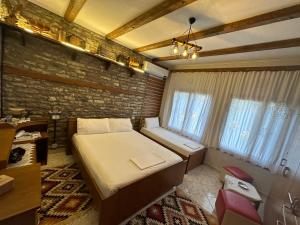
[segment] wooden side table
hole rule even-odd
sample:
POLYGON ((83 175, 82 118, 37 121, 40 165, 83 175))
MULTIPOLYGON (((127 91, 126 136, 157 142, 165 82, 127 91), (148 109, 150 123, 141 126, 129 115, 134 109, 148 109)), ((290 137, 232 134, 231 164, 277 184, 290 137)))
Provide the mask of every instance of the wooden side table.
POLYGON ((43 165, 47 164, 48 152, 48 119, 36 119, 31 121, 23 123, 17 125, 16 130, 16 132, 23 130, 30 132, 38 131, 41 133, 41 137, 32 140, 13 142, 14 144, 33 143, 36 145, 36 156, 37 162, 41 163, 43 165))
POLYGON ((15 187, 11 190, 3 195, 0 196, 0 225, 37 225, 36 210, 40 207, 41 201, 41 185, 40 164, 35 164, 26 166, 18 167, 8 169, 0 170, 0 175, 4 174, 9 176, 15 178, 15 187))

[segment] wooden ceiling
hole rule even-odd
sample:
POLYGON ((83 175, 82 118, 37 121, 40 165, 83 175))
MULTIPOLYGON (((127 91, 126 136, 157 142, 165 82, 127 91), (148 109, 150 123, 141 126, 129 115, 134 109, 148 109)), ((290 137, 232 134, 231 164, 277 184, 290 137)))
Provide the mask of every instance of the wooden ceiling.
POLYGON ((230 0, 151 0, 130 0, 126 1, 120 0, 63 0, 59 1, 43 0, 29 0, 34 3, 64 17, 67 21, 77 23, 104 36, 145 55, 162 64, 171 68, 183 68, 190 63, 197 67, 206 67, 202 57, 207 57, 211 63, 237 61, 235 55, 242 55, 241 59, 250 61, 261 60, 261 55, 267 60, 281 59, 287 61, 291 58, 294 64, 296 59, 300 59, 300 47, 300 0, 287 0, 283 1, 273 0, 230 0), (181 35, 188 27, 187 19, 192 16, 198 19, 194 27, 193 39, 204 48, 196 61, 187 60, 179 56, 170 56, 170 47, 173 36, 183 41, 187 36, 181 35), (60 4, 59 10, 54 4, 60 4), (65 8, 64 13, 60 8, 65 8))

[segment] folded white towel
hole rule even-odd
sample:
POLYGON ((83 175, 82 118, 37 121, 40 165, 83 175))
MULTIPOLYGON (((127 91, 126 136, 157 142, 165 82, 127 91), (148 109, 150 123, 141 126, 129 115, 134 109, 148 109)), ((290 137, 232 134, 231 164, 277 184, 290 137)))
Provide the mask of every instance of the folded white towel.
POLYGON ((149 153, 149 154, 138 155, 138 156, 133 157, 130 159, 139 169, 143 170, 157 165, 165 162, 165 160, 154 154, 149 153))
POLYGON ((198 149, 202 148, 202 145, 198 144, 199 143, 190 142, 189 143, 185 143, 184 145, 194 150, 198 150, 198 149))

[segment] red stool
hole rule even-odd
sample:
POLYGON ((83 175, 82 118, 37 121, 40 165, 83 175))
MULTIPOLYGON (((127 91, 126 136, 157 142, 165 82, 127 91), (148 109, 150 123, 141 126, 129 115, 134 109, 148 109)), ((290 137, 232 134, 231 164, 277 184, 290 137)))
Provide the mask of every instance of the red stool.
POLYGON ((227 174, 235 177, 241 180, 245 181, 249 183, 253 183, 253 179, 249 174, 237 167, 231 166, 225 166, 227 167, 223 167, 225 174, 227 174))
POLYGON ((242 196, 233 192, 221 189, 219 191, 215 205, 215 208, 219 225, 262 225, 261 219, 257 212, 249 200, 242 196))

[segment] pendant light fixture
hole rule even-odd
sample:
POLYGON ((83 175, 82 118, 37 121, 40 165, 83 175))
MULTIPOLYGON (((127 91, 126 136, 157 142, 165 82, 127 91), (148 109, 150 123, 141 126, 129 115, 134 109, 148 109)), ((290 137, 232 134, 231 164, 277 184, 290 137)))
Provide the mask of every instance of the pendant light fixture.
POLYGON ((202 48, 202 47, 197 45, 196 41, 195 40, 193 44, 191 41, 193 35, 192 30, 192 25, 196 22, 196 18, 195 17, 191 17, 190 19, 189 17, 189 28, 183 34, 186 38, 185 40, 173 38, 172 42, 171 53, 173 55, 179 55, 187 59, 193 59, 193 60, 197 59, 198 55, 198 54, 202 48), (184 34, 189 33, 186 35, 184 34))

